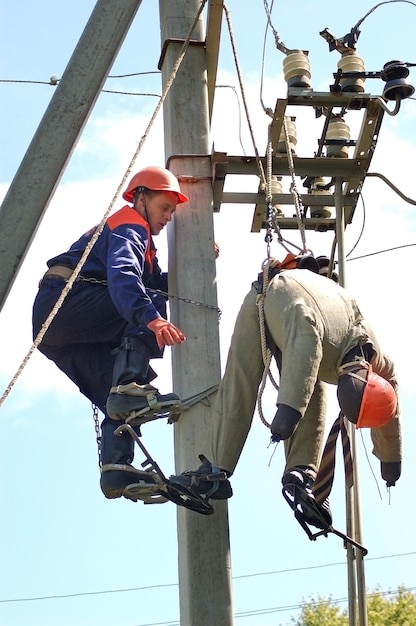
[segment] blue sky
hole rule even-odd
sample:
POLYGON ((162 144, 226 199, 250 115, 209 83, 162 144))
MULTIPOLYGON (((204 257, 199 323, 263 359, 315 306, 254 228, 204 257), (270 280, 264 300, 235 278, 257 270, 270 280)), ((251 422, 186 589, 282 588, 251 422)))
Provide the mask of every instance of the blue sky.
MULTIPOLYGON (((0 458, 2 514, 0 520, 0 625, 5 626, 151 626, 179 624, 176 513, 173 503, 149 506, 122 501, 106 501, 99 490, 99 473, 92 412, 87 400, 40 354, 34 354, 0 409, 0 458)), ((413 506, 415 421, 413 278, 416 222, 413 208, 377 178, 366 179, 363 191, 366 216, 364 232, 347 265, 347 285, 374 326, 381 344, 396 362, 401 388, 404 440, 403 476, 388 497, 366 432, 357 434, 363 541, 369 552, 364 562, 367 588, 387 592, 401 585, 416 590, 413 506), (370 253, 398 248, 375 256, 370 253)), ((273 457, 267 432, 257 415, 233 480, 234 495, 229 504, 232 570, 236 624, 247 626, 287 626, 302 600, 331 596, 346 607, 347 589, 346 554, 341 541, 333 535, 311 543, 292 517, 279 489, 284 457, 279 447, 273 457)), ((101 93, 0 316, 1 345, 0 380, 2 394, 31 346, 31 305, 48 259, 66 248, 85 230, 101 220, 150 120, 158 98, 101 93)), ((1 6, 1 81, 48 81, 51 75, 61 76, 95 4, 89 0, 75 0, 70 4, 26 0, 1 6)), ((222 367, 239 305, 266 256, 264 233, 250 233, 253 207, 225 205, 215 217, 215 235, 221 249, 217 267, 222 367)), ((339 57, 318 34, 325 28, 342 37, 377 3, 355 2, 335 12, 331 1, 294 0, 290 3, 276 2, 272 14, 274 26, 287 47, 309 50, 314 90, 327 91, 339 57)), ((52 85, 6 82, 1 83, 0 190, 4 196, 54 91, 52 85)), ((393 59, 416 63, 414 41, 415 3, 397 2, 381 5, 362 24, 357 49, 368 71, 377 71, 393 59)), ((269 121, 260 104, 263 44, 266 21, 263 1, 252 0, 249 10, 237 0, 228 2, 257 147, 264 152, 269 121)), ((396 117, 385 116, 370 171, 384 174, 409 197, 415 197, 413 181, 416 152, 415 99, 408 99, 396 117)), ((156 71, 160 48, 158 2, 144 0, 109 75, 156 71)), ((216 150, 241 155, 237 99, 233 89, 217 89, 211 138, 216 150)), ((263 102, 272 109, 285 92, 282 70, 283 58, 269 33, 264 64, 263 102)), ((143 429, 143 442, 167 475, 173 471, 173 426, 154 422, 143 429)), ((154 94, 162 92, 158 74, 107 80, 106 89, 154 94)), ((297 153, 308 157, 316 150, 320 129, 313 115, 299 116, 297 153)), ((137 165, 164 164, 162 123, 159 119, 140 153, 137 165)), ((217 84, 239 88, 224 21, 218 79, 217 84)), ((345 529, 341 458, 331 499, 335 528, 345 529)), ((360 235, 364 209, 361 202, 346 233, 346 248, 351 251, 360 235)), ((333 238, 327 233, 308 233, 308 244, 315 254, 329 254, 333 238)), ((157 366, 159 388, 171 389, 170 354, 157 366)), ((265 415, 273 415, 274 389, 268 389, 262 402, 265 415)), ((254 153, 244 116, 241 133, 246 154, 254 153)), ((160 261, 167 267, 166 242, 161 235, 156 241, 160 261)), ((226 181, 230 188, 256 190, 257 185, 250 181, 226 181)), ((367 92, 382 93, 381 80, 366 81, 367 92)), ((327 425, 336 417, 336 403, 331 395, 327 425)), ((358 115, 351 114, 352 135, 358 133, 358 115)), ((279 259, 283 252, 274 239, 271 254, 279 259)), ((296 232, 286 236, 300 246, 296 232)), ((411 69, 410 81, 416 83, 415 69, 411 69)))

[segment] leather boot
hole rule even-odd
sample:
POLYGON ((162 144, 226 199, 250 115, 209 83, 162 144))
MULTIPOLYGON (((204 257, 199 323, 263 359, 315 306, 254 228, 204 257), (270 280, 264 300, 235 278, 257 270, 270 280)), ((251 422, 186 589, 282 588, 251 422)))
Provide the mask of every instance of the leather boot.
POLYGON ((134 468, 132 464, 134 455, 134 441, 128 432, 123 432, 119 435, 113 434, 119 424, 108 417, 103 420, 101 427, 101 476, 100 483, 101 489, 106 498, 112 499, 121 497, 124 491, 127 486, 143 480, 143 472, 134 468))
POLYGON ((161 396, 156 388, 148 383, 157 376, 149 365, 149 354, 143 342, 138 338, 131 338, 125 337, 117 351, 113 374, 113 379, 106 407, 108 415, 114 420, 128 420, 151 413, 153 414, 166 412, 180 404, 178 396, 172 393, 161 396))

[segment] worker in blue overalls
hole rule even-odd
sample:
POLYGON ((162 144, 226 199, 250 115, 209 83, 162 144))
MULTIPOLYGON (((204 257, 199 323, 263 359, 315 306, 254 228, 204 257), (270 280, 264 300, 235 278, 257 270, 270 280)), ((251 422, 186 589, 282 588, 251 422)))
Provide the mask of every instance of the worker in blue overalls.
MULTIPOLYGON (((106 498, 128 497, 128 486, 138 481, 139 471, 133 467, 134 441, 128 433, 113 435, 120 422, 149 410, 163 412, 178 404, 179 397, 172 393, 163 395, 150 383, 157 376, 149 364, 149 359, 162 358, 164 347, 182 343, 185 339, 184 333, 167 320, 167 274, 160 269, 152 236, 158 235, 171 219, 177 205, 189 201, 181 191, 177 178, 167 169, 152 166, 143 169, 134 175, 123 194, 124 199, 128 204, 110 216, 81 269, 80 273, 44 335, 38 349, 56 364, 78 387, 85 396, 105 414, 101 429, 100 461, 101 469, 101 488, 106 498)), ((37 336, 95 232, 94 228, 86 233, 65 252, 49 260, 48 269, 42 280, 33 306, 33 335, 37 336)))

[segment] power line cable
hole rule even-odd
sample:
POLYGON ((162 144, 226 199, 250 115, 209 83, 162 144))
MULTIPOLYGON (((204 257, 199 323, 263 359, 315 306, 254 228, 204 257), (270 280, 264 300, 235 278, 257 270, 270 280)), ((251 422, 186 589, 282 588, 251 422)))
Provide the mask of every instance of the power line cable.
POLYGON ((357 238, 355 243, 351 249, 346 255, 346 260, 348 260, 348 258, 356 248, 358 245, 364 233, 365 228, 366 224, 366 207, 363 194, 361 190, 359 195, 362 204, 363 210, 363 218, 361 227, 360 232, 357 238))
MULTIPOLYGON (((18 83, 29 84, 39 84, 53 86, 57 86, 60 82, 58 78, 51 77, 51 79, 49 82, 45 81, 26 80, 4 79, 0 79, 0 83, 13 83, 20 84, 18 83)), ((128 92, 116 90, 101 89, 101 93, 109 93, 121 95, 138 96, 147 96, 161 98, 161 94, 152 93, 134 92, 128 92)))
POLYGON ((235 95, 237 100, 238 112, 238 133, 240 145, 242 149, 244 155, 245 157, 247 153, 244 147, 242 139, 242 124, 241 105, 237 90, 234 86, 230 85, 226 85, 218 84, 220 85, 215 85, 215 89, 222 88, 227 88, 232 89, 235 95))
MULTIPOLYGON (((0 600, 0 603, 12 603, 34 601, 43 600, 60 599, 98 595, 119 593, 143 591, 151 589, 158 589, 170 587, 178 587, 178 583, 165 583, 167 584, 149 585, 141 587, 105 590, 90 592, 83 592, 68 594, 63 594, 47 596, 41 596, 24 598, 6 599, 0 600)), ((345 565, 345 561, 326 564, 304 567, 286 569, 267 572, 260 572, 249 574, 245 574, 231 577, 234 580, 256 577, 290 573, 291 572, 307 571, 324 568, 345 565)), ((416 555, 416 552, 410 552, 408 553, 401 553, 376 557, 367 558, 366 561, 372 561, 403 557, 416 555)))
POLYGON ((379 3, 370 9, 357 23, 353 28, 351 32, 354 33, 358 31, 359 27, 370 14, 372 13, 378 8, 383 5, 393 3, 401 2, 410 4, 416 7, 416 3, 411 1, 412 0, 386 0, 384 1, 379 3))
POLYGON ((410 244, 406 244, 374 252, 369 253, 351 258, 346 259, 350 261, 361 259, 392 251, 409 247, 416 246, 416 243, 412 243, 410 244))
POLYGON ((384 182, 394 191, 405 201, 410 204, 415 205, 416 205, 416 200, 412 199, 407 196, 385 176, 380 173, 376 172, 368 172, 366 177, 378 177, 384 182))
MULTIPOLYGON (((316 607, 325 606, 330 600, 322 600, 307 602, 302 602, 301 604, 287 605, 280 607, 274 607, 251 610, 235 613, 234 616, 236 619, 246 617, 264 615, 276 613, 316 607)), ((385 597, 391 595, 397 595, 400 591, 409 592, 415 592, 416 587, 411 587, 409 588, 399 588, 396 590, 391 590, 384 592, 375 592, 367 595, 367 597, 385 597)), ((169 620, 170 621, 145 623, 139 624, 136 626, 180 626, 180 622, 169 620)), ((347 602, 349 598, 345 598, 330 599, 331 605, 338 605, 347 602)))

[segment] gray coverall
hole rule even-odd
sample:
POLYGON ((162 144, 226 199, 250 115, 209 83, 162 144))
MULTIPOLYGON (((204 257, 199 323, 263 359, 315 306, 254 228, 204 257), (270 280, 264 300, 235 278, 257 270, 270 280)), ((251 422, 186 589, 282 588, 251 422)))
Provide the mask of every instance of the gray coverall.
MULTIPOLYGON (((305 269, 283 270, 270 281, 264 298, 264 314, 269 333, 282 355, 279 390, 277 404, 286 404, 303 415, 294 434, 285 442, 286 470, 298 465, 307 465, 317 470, 321 458, 326 412, 326 394, 325 383, 337 384, 341 365, 346 354, 359 344, 370 344, 375 352, 371 361, 374 371, 391 383, 397 395, 397 383, 392 362, 381 350, 370 326, 363 318, 356 303, 347 291, 331 280, 305 269)), ((206 440, 204 454, 217 466, 233 473, 250 429, 256 405, 258 391, 264 368, 262 353, 256 283, 245 298, 237 318, 224 373, 213 408, 211 436, 206 440)), ((381 461, 393 462, 401 460, 401 428, 398 413, 384 426, 371 429, 374 455, 381 461)))

